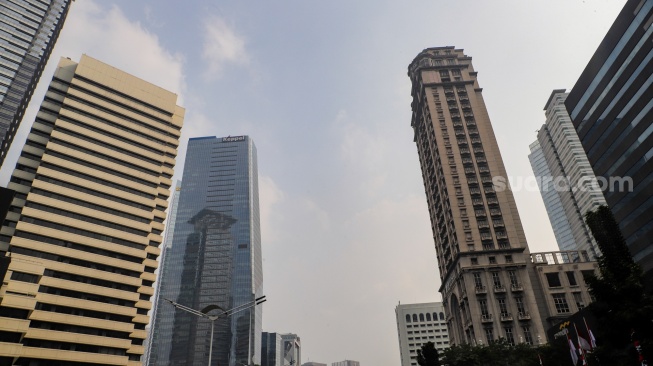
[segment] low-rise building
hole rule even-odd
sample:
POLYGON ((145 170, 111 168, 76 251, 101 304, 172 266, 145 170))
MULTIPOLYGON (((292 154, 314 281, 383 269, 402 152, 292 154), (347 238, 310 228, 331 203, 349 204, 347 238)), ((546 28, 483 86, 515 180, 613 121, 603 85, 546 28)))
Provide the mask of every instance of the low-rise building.
POLYGON ((395 309, 399 341, 402 366, 417 366, 416 358, 418 349, 428 342, 434 343, 436 349, 440 352, 449 347, 449 336, 443 304, 440 301, 431 303, 405 304, 399 304, 395 309))

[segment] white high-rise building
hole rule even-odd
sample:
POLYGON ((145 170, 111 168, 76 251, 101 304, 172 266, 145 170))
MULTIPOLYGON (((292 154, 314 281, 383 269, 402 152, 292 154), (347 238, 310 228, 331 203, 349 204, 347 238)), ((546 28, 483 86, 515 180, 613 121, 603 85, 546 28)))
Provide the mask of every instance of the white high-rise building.
MULTIPOLYGON (((538 131, 538 140, 552 179, 553 184, 551 188, 555 189, 559 197, 573 237, 564 242, 559 244, 561 250, 584 250, 594 257, 601 254, 584 220, 584 216, 587 212, 607 203, 597 183, 596 177, 570 118, 564 104, 568 94, 564 89, 558 89, 553 91, 545 106, 546 123, 538 131)), ((549 213, 552 223, 560 218, 549 213)))
POLYGON ((399 304, 395 309, 399 341, 402 366, 416 366, 417 362, 416 358, 418 349, 428 342, 434 343, 436 349, 440 352, 449 347, 449 337, 445 314, 444 305, 440 302, 434 302, 432 303, 406 304, 399 304))

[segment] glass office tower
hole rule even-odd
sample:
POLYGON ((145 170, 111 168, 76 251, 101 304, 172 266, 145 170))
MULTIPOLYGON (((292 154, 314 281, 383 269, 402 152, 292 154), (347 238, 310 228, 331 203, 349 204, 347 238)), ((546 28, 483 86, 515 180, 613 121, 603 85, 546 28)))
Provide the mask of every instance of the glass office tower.
POLYGON ((63 25, 71 2, 70 0, 23 0, 19 1, 0 1, 0 8, 0 166, 4 160, 35 88, 38 82, 63 25))
MULTIPOLYGON (((183 176, 184 186, 179 199, 172 246, 168 248, 161 278, 159 301, 165 298, 198 310, 210 305, 216 305, 226 310, 249 302, 262 295, 262 270, 256 149, 252 140, 246 136, 220 138, 212 137, 193 138, 189 141, 183 176)), ((209 321, 179 310, 162 301, 159 305, 153 329, 150 364, 159 366, 207 364, 209 355, 211 325, 209 321)), ((260 306, 237 313, 230 317, 216 321, 215 326, 212 365, 260 364, 262 312, 260 306)))
POLYGON ((565 104, 596 176, 604 182, 603 191, 605 198, 619 225, 633 258, 648 274, 649 279, 653 280, 653 188, 653 75, 653 0, 628 0, 566 99, 565 104))

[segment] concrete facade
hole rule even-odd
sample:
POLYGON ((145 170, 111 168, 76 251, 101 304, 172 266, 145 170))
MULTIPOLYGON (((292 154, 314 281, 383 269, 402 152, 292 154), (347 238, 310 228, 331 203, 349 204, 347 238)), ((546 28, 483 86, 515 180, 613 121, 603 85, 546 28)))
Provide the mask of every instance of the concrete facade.
POLYGON ((592 301, 585 279, 588 275, 598 275, 598 263, 590 259, 589 253, 585 251, 561 251, 559 252, 550 252, 532 253, 531 258, 533 265, 531 274, 542 321, 547 329, 586 307, 592 301))
POLYGON ((0 321, 4 332, 16 335, 14 342, 0 342, 0 362, 23 366, 84 364, 140 366, 154 282, 176 155, 185 110, 176 105, 176 95, 85 55, 78 62, 61 59, 8 185, 17 192, 0 232, 0 251, 12 257, 10 271, 0 289, 0 321))
POLYGON ((417 366, 416 358, 417 352, 422 346, 428 342, 432 342, 439 353, 449 347, 449 338, 444 307, 441 302, 436 302, 432 303, 406 304, 399 304, 395 310, 400 350, 401 366, 417 366))
POLYGON ((412 125, 423 177, 442 285, 440 289, 443 299, 451 344, 475 343, 481 340, 485 343, 503 337, 515 344, 521 337, 531 345, 538 335, 543 336, 545 331, 541 322, 529 275, 530 254, 513 195, 508 184, 507 175, 482 95, 470 57, 454 47, 438 47, 423 50, 410 65, 407 71, 412 83, 412 125))

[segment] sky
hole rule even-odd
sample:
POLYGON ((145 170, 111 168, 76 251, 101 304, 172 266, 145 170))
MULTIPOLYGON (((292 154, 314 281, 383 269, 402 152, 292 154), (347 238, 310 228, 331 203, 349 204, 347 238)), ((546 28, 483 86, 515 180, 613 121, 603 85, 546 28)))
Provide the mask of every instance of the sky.
MULTIPOLYGON (((84 53, 176 93, 186 113, 174 180, 181 178, 188 137, 250 135, 258 148, 264 278, 264 289, 268 299, 263 308, 263 331, 299 334, 302 344, 302 360, 327 363, 350 359, 360 361, 362 366, 388 366, 401 364, 394 308, 397 304, 440 301, 440 282, 418 157, 411 126, 410 85, 406 67, 424 47, 455 46, 471 56, 509 177, 523 178, 533 176, 528 160, 529 147, 544 119, 543 107, 553 89, 571 89, 626 0, 524 0, 392 1, 387 0, 329 1, 285 0, 281 1, 225 0, 79 0, 75 2, 0 175, 0 183, 6 184, 60 56, 78 60, 84 53)), ((531 252, 556 250, 555 240, 538 190, 522 188, 514 192, 531 252)))

